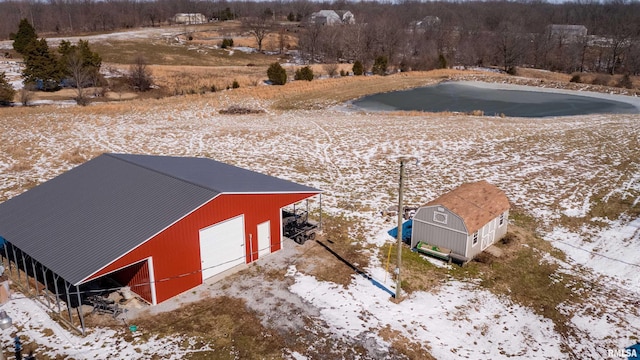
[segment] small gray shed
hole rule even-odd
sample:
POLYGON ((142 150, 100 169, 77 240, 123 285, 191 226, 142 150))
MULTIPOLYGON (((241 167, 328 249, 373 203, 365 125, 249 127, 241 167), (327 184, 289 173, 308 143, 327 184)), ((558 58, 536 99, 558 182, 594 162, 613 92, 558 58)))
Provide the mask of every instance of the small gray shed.
POLYGON ((510 205, 505 193, 485 180, 476 182, 464 184, 426 204, 418 209, 413 219, 411 247, 416 247, 420 242, 430 245, 451 250, 450 256, 463 262, 467 262, 495 242, 501 239, 506 233, 510 205))

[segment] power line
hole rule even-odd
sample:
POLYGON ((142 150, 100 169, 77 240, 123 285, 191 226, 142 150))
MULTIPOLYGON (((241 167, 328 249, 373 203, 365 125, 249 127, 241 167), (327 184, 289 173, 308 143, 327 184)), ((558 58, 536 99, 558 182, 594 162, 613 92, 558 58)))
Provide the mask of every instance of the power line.
MULTIPOLYGON (((202 272, 220 267, 246 258, 248 256, 244 255, 236 258, 204 268, 198 269, 190 272, 182 273, 156 280, 136 284, 129 286, 133 288, 148 286, 154 284, 162 283, 202 273, 202 272)), ((560 243, 576 249, 582 251, 605 258, 612 261, 635 267, 640 268, 640 264, 633 263, 580 247, 561 240, 548 240, 546 241, 560 243)), ((90 289, 79 291, 75 291, 69 292, 69 295, 102 293, 103 292, 109 292, 121 290, 124 287, 113 287, 109 288, 90 289)), ((261 251, 274 248, 273 244, 263 248, 259 248, 248 254, 253 260, 253 256, 258 255, 261 251)), ((299 256, 294 256, 297 261, 311 249, 307 250, 299 256)), ((245 264, 250 264, 260 259, 259 257, 257 259, 245 264)))
MULTIPOLYGON (((156 280, 136 284, 129 287, 139 287, 148 286, 153 284, 165 282, 201 273, 207 270, 213 269, 244 259, 248 256, 245 253, 245 255, 220 263, 208 267, 195 270, 190 272, 182 273, 156 280)), ((69 295, 86 294, 116 291, 121 289, 124 287, 115 287, 111 288, 102 288, 68 292, 69 295)), ((255 251, 248 253, 252 260, 254 255, 258 255, 261 251, 274 248, 273 244, 263 248, 259 248, 255 251)), ((257 259, 245 264, 250 264, 260 259, 257 259)), ((11 263, 11 262, 7 256, 7 260, 11 263)), ((29 273, 23 270, 27 275, 29 273)), ((19 266, 15 267, 20 270, 19 266)), ((13 264, 16 264, 15 260, 13 264)))
POLYGON ((580 247, 561 240, 549 240, 547 241, 553 242, 557 242, 585 252, 605 258, 609 260, 625 264, 626 265, 632 266, 640 268, 640 264, 632 263, 616 258, 609 256, 583 248, 580 247))

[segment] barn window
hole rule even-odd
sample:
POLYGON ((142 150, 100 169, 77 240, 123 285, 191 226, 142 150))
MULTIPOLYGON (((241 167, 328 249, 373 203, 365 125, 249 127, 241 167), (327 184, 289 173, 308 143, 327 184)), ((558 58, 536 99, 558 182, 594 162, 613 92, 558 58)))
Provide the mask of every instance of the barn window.
POLYGON ((501 213, 499 219, 499 226, 502 226, 504 224, 505 214, 503 213, 501 213))
POLYGON ((447 224, 448 214, 443 212, 435 211, 433 217, 433 221, 439 223, 446 225, 447 224))
POLYGON ((472 245, 476 245, 478 242, 478 231, 476 231, 475 233, 474 231, 472 245))

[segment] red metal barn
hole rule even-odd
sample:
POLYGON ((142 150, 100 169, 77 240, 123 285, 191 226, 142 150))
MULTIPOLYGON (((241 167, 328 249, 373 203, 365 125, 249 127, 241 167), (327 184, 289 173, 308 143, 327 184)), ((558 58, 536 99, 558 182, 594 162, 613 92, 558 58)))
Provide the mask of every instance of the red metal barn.
POLYGON ((128 286, 151 304, 157 304, 201 284, 208 278, 238 265, 249 263, 282 248, 282 208, 318 194, 320 190, 204 158, 173 157, 123 154, 104 154, 5 202, 0 205, 0 237, 5 239, 4 258, 15 266, 25 269, 52 293, 55 284, 56 299, 67 297, 67 303, 78 303, 93 288, 100 289, 99 280, 106 278, 128 286))

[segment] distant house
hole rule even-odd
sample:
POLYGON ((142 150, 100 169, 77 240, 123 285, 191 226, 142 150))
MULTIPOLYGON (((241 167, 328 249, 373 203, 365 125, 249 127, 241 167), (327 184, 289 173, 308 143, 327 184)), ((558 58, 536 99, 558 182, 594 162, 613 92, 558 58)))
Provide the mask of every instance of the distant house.
POLYGON ((420 245, 428 245, 446 249, 447 254, 452 258, 461 262, 467 262, 504 236, 507 231, 507 223, 510 205, 508 199, 504 193, 495 186, 485 181, 466 183, 419 208, 413 218, 411 245, 412 249, 420 245))
POLYGON ((438 26, 441 22, 440 18, 436 16, 425 16, 424 18, 420 20, 415 22, 415 25, 419 27, 426 28, 430 28, 438 26))
POLYGON ((184 24, 189 25, 198 24, 202 24, 207 22, 207 18, 203 14, 199 13, 176 13, 172 19, 173 23, 178 24, 184 24))
POLYGON ((582 37, 586 37, 588 33, 588 29, 582 25, 569 25, 557 24, 553 24, 548 26, 548 32, 551 37, 556 37, 565 39, 574 40, 578 39, 582 37))
POLYGON ((412 21, 409 25, 408 31, 413 32, 423 33, 427 31, 437 29, 441 22, 441 20, 438 16, 426 16, 420 20, 412 21))
POLYGON ((340 10, 323 10, 316 12, 312 13, 310 20, 313 23, 321 25, 331 25, 350 24, 354 24, 355 20, 354 16, 350 11, 340 10))

